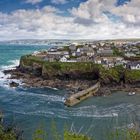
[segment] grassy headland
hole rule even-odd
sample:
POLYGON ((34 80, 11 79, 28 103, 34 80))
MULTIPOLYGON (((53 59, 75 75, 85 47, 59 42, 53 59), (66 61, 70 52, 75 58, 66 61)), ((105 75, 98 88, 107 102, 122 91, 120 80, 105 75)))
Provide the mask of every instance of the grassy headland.
POLYGON ((26 55, 27 56, 22 56, 20 62, 20 68, 30 72, 44 77, 45 78, 67 78, 71 79, 72 78, 77 79, 77 78, 81 79, 100 80, 101 83, 105 84, 113 83, 120 84, 120 82, 123 82, 125 84, 132 84, 136 82, 140 81, 140 71, 138 70, 133 70, 127 69, 121 66, 116 66, 112 68, 107 69, 101 65, 100 64, 96 64, 92 62, 70 62, 72 63, 66 62, 48 62, 43 60, 39 58, 34 56, 26 55))

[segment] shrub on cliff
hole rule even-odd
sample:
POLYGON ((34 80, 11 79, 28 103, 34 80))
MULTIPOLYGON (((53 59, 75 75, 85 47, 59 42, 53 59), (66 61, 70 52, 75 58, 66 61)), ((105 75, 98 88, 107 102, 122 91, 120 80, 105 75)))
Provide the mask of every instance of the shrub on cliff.
POLYGON ((137 82, 135 81, 140 81, 140 70, 126 70, 125 75, 126 81, 130 83, 137 82))
POLYGON ((0 140, 17 140, 17 138, 16 133, 12 130, 14 129, 5 129, 1 124, 0 127, 0 140))
POLYGON ((64 134, 64 140, 90 140, 92 139, 87 136, 81 134, 71 133, 67 131, 65 131, 64 134))
POLYGON ((102 68, 104 69, 100 69, 100 79, 101 83, 105 83, 108 84, 113 82, 118 83, 120 80, 121 71, 120 73, 121 69, 122 68, 117 67, 113 67, 113 68, 108 69, 102 68))
POLYGON ((99 77, 99 73, 100 65, 95 64, 90 62, 84 62, 70 63, 64 62, 66 63, 58 62, 54 62, 48 63, 50 62, 44 62, 43 67, 43 71, 42 69, 43 76, 48 75, 51 77, 59 76, 60 77, 65 77, 65 74, 70 75, 68 76, 72 79, 74 78, 81 79, 98 79, 99 77))

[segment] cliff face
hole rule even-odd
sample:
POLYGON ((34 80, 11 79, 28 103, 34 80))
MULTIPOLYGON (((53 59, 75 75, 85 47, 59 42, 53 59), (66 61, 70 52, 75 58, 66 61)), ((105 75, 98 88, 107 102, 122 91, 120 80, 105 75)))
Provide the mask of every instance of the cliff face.
POLYGON ((102 70, 104 71, 100 70, 100 80, 103 82, 100 82, 104 85, 109 85, 107 84, 116 85, 120 84, 118 85, 124 84, 133 85, 138 87, 139 86, 140 88, 140 70, 132 70, 126 69, 121 66, 118 66, 116 67, 105 70, 106 69, 102 70))
POLYGON ((36 57, 30 56, 22 56, 20 62, 20 69, 25 72, 30 73, 31 73, 37 76, 41 76, 45 79, 51 79, 55 78, 62 79, 78 79, 91 80, 95 80, 99 79, 99 70, 101 66, 99 65, 94 64, 90 62, 80 63, 71 63, 53 62, 47 62, 40 59, 36 57))
POLYGON ((43 66, 42 74, 45 78, 46 74, 49 78, 54 77, 58 78, 59 79, 82 79, 91 80, 95 80, 99 78, 99 70, 98 66, 96 66, 92 63, 61 63, 55 62, 57 63, 45 63, 43 66))
POLYGON ((135 85, 135 86, 140 88, 140 70, 127 70, 125 73, 126 82, 130 84, 135 85))
POLYGON ((22 56, 20 62, 20 69, 24 72, 30 73, 37 76, 40 76, 45 79, 63 79, 67 80, 71 79, 86 80, 100 80, 102 85, 109 85, 107 84, 117 85, 122 83, 125 84, 135 84, 139 85, 140 83, 140 71, 138 70, 132 70, 124 69, 123 67, 119 66, 114 68, 106 69, 100 65, 95 64, 90 62, 85 62, 79 63, 81 62, 75 63, 69 63, 63 62, 65 63, 59 62, 47 62, 40 59, 36 57, 32 56, 22 56))

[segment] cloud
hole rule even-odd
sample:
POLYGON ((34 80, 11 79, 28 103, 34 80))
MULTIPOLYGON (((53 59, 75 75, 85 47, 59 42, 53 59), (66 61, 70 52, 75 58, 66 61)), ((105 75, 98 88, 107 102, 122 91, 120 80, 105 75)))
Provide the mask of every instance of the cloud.
POLYGON ((132 0, 126 4, 122 5, 123 6, 116 7, 111 9, 111 12, 121 17, 124 22, 131 24, 140 24, 140 12, 139 14, 140 1, 134 0, 132 0))
POLYGON ((22 9, 14 11, 8 14, 4 13, 0 13, 0 28, 0 40, 15 39, 30 39, 34 38, 43 39, 107 39, 112 38, 110 39, 121 38, 136 38, 140 37, 140 23, 138 10, 134 10, 139 8, 139 3, 135 0, 126 4, 117 7, 115 6, 116 2, 115 0, 109 1, 111 0, 88 0, 88 1, 81 3, 77 8, 73 8, 70 10, 71 16, 62 16, 60 10, 54 7, 50 6, 46 6, 41 9, 27 10, 22 9), (111 20, 111 16, 112 18, 114 20, 111 20))
POLYGON ((67 0, 51 0, 51 3, 56 4, 64 4, 68 2, 67 0))
POLYGON ((72 15, 80 19, 80 18, 83 19, 87 20, 88 19, 93 20, 93 21, 98 23, 100 22, 104 22, 106 21, 108 17, 105 13, 105 12, 109 12, 115 16, 120 18, 123 21, 121 22, 125 22, 129 24, 140 24, 140 16, 139 12, 140 2, 136 0, 132 0, 128 2, 126 2, 122 5, 118 6, 116 6, 116 0, 111 0, 113 1, 107 0, 88 0, 87 2, 81 3, 79 7, 77 8, 72 8, 70 12, 71 12, 72 15))
POLYGON ((24 2, 32 4, 33 5, 34 5, 43 1, 44 0, 27 0, 24 2))
POLYGON ((10 14, 8 14, 0 13, 0 18, 4 20, 1 20, 0 23, 0 38, 3 38, 5 35, 5 38, 58 38, 63 36, 64 37, 63 35, 66 35, 66 32, 69 32, 72 20, 72 18, 67 18, 59 16, 59 15, 57 14, 61 12, 57 9, 53 7, 49 6, 45 6, 45 7, 41 9, 31 10, 19 10, 15 11, 10 14))
POLYGON ((71 8, 73 9, 70 11, 72 15, 80 19, 91 20, 98 23, 103 22, 106 20, 107 20, 107 16, 103 13, 106 11, 108 10, 106 9, 111 9, 112 5, 116 4, 115 3, 115 0, 109 1, 111 0, 89 0, 86 2, 81 3, 79 7, 77 8, 73 7, 75 8, 71 8))

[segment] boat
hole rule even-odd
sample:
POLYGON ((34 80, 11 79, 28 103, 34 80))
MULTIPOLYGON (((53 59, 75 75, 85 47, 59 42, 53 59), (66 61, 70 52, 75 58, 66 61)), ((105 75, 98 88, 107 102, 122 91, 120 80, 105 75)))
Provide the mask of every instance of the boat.
POLYGON ((118 113, 112 113, 113 118, 114 117, 118 117, 118 113))
POLYGON ((131 96, 135 95, 137 93, 133 92, 129 92, 128 95, 131 96))

